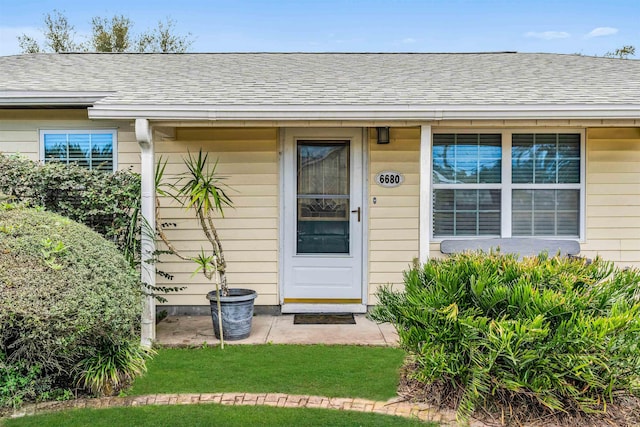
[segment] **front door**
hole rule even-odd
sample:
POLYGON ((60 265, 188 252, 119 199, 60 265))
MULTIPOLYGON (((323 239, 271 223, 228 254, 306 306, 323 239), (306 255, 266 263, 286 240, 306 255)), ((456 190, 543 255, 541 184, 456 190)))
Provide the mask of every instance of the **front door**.
POLYGON ((366 308, 363 301, 362 238, 363 226, 362 195, 362 131, 358 129, 286 129, 284 141, 284 184, 283 199, 284 214, 283 229, 284 235, 283 312, 320 311, 362 311, 366 308))

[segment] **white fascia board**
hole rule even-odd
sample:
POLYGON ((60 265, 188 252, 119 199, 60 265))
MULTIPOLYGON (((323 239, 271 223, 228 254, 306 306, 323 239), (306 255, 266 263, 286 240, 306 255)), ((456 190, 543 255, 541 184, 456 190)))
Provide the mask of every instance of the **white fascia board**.
POLYGON ((109 105, 99 104, 89 108, 89 117, 96 119, 125 119, 143 118, 161 120, 208 120, 215 121, 238 120, 401 120, 481 120, 485 119, 498 120, 525 119, 640 119, 640 105, 612 105, 608 104, 590 105, 346 105, 221 105, 217 106, 203 105, 109 105))
POLYGON ((569 119, 635 119, 640 118, 640 105, 537 105, 531 106, 527 105, 523 106, 487 106, 483 108, 472 107, 468 108, 453 107, 447 110, 443 110, 443 119, 464 119, 468 120, 475 119, 569 119))
POLYGON ((200 106, 196 105, 178 106, 156 106, 144 105, 110 106, 100 105, 89 108, 89 118, 142 118, 172 120, 211 120, 215 121, 236 120, 328 120, 401 119, 409 115, 418 117, 422 120, 436 120, 437 118, 433 111, 415 111, 409 114, 409 107, 349 106, 323 106, 299 105, 281 106, 277 105, 223 106, 200 106))
POLYGON ((0 91, 0 106, 7 107, 28 107, 51 106, 89 106, 94 104, 101 99, 111 94, 111 92, 79 92, 57 91, 0 91))

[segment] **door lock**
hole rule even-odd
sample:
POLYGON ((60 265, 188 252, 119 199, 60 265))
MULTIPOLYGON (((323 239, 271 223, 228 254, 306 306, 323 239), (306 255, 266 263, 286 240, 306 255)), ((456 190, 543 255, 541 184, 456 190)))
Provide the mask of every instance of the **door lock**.
POLYGON ((360 222, 361 220, 361 208, 359 207, 356 209, 351 211, 351 213, 357 213, 357 221, 360 222))

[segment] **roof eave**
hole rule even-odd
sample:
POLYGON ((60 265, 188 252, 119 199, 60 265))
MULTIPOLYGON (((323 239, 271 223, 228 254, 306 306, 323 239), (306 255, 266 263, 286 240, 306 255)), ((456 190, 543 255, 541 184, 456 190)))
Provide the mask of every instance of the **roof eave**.
POLYGON ((0 91, 0 108, 16 108, 53 107, 80 107, 84 108, 89 107, 105 97, 112 94, 111 92, 92 92, 48 91, 0 91))
POLYGON ((369 106, 286 105, 241 105, 219 106, 193 105, 98 105, 89 108, 89 117, 93 119, 129 119, 144 118, 152 120, 206 120, 213 121, 266 120, 291 121, 308 120, 340 120, 345 121, 368 120, 406 120, 417 121, 452 120, 506 120, 529 119, 545 120, 558 119, 640 119, 640 105, 605 105, 422 105, 373 105, 369 106))

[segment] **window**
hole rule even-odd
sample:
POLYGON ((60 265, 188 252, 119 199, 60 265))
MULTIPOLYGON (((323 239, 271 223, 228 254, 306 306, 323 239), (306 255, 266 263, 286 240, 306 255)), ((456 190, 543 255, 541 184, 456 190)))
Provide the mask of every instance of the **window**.
POLYGON ((580 134, 513 134, 511 155, 512 171, 512 236, 580 236, 580 134))
POLYGON ((433 238, 486 236, 501 237, 522 236, 547 236, 575 238, 580 237, 582 208, 582 153, 580 133, 534 133, 505 132, 501 133, 437 133, 433 135, 432 162, 433 216, 433 238))
POLYGON ((433 140, 433 202, 434 236, 465 236, 500 235, 501 190, 502 136, 498 134, 435 134, 433 140))
POLYGON ((52 162, 58 162, 67 164, 74 163, 89 169, 96 169, 108 171, 116 170, 115 156, 117 140, 117 132, 113 130, 42 130, 40 134, 42 159, 45 163, 52 162))

